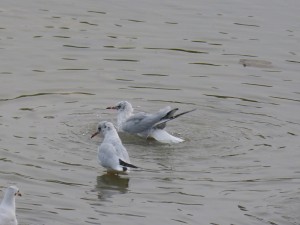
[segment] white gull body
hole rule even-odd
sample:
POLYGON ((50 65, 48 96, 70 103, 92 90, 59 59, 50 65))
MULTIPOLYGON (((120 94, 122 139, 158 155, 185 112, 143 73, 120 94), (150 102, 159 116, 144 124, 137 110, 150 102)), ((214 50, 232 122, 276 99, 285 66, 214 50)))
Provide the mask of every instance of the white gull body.
POLYGON ((16 225, 18 224, 15 211, 16 210, 15 203, 15 196, 21 196, 21 195, 18 188, 15 186, 9 186, 5 191, 5 193, 0 205, 0 225, 16 225))
POLYGON ((131 134, 135 134, 145 138, 151 137, 162 143, 179 143, 185 141, 182 139, 174 136, 168 133, 164 128, 166 127, 166 123, 180 116, 190 112, 194 111, 195 109, 178 114, 174 115, 178 108, 172 109, 169 105, 155 113, 151 114, 143 112, 138 112, 140 113, 133 114, 133 108, 131 104, 127 101, 122 101, 113 106, 106 108, 109 109, 116 109, 118 113, 117 120, 118 126, 118 130, 122 132, 126 132, 131 134))
POLYGON ((108 173, 114 173, 118 174, 121 173, 127 174, 129 172, 129 168, 138 168, 130 163, 130 159, 128 153, 126 149, 123 145, 115 128, 113 124, 109 122, 104 121, 99 123, 98 127, 98 131, 91 136, 93 137, 101 132, 105 136, 103 141, 98 148, 98 153, 97 155, 99 164, 106 168, 108 173))

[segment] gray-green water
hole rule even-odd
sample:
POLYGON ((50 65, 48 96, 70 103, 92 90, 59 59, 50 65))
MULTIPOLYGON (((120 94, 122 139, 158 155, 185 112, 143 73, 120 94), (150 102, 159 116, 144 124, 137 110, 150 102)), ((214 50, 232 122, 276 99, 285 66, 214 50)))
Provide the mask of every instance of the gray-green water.
POLYGON ((52 1, 20 0, 2 0, 0 7, 0 189, 15 183, 24 195, 17 199, 17 215, 20 225, 91 224, 194 224, 293 225, 300 224, 299 212, 300 208, 300 140, 300 81, 299 77, 300 55, 300 2, 295 0, 253 1, 232 0, 226 1, 191 0, 187 1, 130 1, 56 0, 52 1), (168 131, 187 140, 178 145, 164 145, 125 135, 120 135, 134 164, 143 168, 127 176, 115 177, 107 176, 96 160, 97 147, 102 138, 89 139, 101 119, 115 122, 116 113, 104 109, 120 100, 129 100, 139 110, 153 112, 167 105, 178 107, 183 111, 195 108, 199 109, 168 124, 168 131))

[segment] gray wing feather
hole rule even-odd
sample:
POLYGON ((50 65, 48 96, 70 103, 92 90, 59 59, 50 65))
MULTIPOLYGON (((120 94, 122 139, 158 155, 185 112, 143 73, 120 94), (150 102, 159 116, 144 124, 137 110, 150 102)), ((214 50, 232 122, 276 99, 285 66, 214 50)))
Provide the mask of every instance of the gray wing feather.
POLYGON ((126 149, 122 144, 123 143, 120 143, 114 146, 116 149, 117 154, 119 158, 129 163, 130 163, 130 160, 129 155, 126 149))
POLYGON ((153 114, 149 114, 141 112, 134 115, 127 119, 124 124, 122 128, 125 132, 132 133, 132 134, 137 133, 141 133, 150 129, 163 118, 170 112, 171 108, 168 106, 153 114))

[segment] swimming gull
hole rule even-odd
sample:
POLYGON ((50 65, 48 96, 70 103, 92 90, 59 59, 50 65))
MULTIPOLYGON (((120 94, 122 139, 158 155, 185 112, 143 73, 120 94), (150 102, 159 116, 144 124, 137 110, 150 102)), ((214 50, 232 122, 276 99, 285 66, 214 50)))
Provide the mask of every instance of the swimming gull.
POLYGON ((106 168, 108 173, 122 174, 126 174, 129 172, 129 168, 138 168, 131 164, 128 153, 125 147, 124 147, 114 126, 111 122, 103 121, 99 123, 97 132, 92 135, 91 138, 100 133, 100 132, 104 134, 104 139, 98 148, 98 162, 105 168, 106 168))
POLYGON ((118 126, 118 130, 132 134, 135 134, 146 138, 151 137, 162 143, 179 143, 185 141, 182 139, 174 136, 168 133, 164 128, 166 127, 166 123, 180 116, 196 110, 196 109, 191 110, 174 115, 178 108, 171 109, 171 107, 167 106, 163 108, 157 112, 152 114, 141 112, 133 114, 133 108, 131 104, 127 101, 122 101, 113 106, 107 107, 107 109, 116 109, 118 113, 117 120, 118 126))

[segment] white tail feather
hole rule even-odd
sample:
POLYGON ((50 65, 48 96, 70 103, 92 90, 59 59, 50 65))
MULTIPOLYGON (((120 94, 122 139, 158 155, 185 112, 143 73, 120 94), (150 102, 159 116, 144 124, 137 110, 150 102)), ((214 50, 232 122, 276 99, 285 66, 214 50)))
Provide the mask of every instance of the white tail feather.
POLYGON ((177 137, 173 136, 166 131, 164 130, 158 129, 154 129, 156 130, 153 130, 149 136, 152 137, 158 141, 164 143, 179 143, 184 141, 184 140, 177 137))

